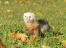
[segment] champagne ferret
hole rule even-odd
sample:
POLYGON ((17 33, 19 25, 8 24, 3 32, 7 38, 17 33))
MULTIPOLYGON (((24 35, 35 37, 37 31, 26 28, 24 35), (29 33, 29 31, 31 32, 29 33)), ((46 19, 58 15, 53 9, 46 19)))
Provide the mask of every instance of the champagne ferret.
POLYGON ((29 35, 34 34, 32 35, 38 36, 43 34, 49 30, 50 28, 49 24, 47 23, 49 22, 43 19, 38 19, 37 21, 35 14, 31 12, 28 12, 24 13, 24 14, 23 18, 25 23, 26 29, 26 35, 29 31, 29 35))

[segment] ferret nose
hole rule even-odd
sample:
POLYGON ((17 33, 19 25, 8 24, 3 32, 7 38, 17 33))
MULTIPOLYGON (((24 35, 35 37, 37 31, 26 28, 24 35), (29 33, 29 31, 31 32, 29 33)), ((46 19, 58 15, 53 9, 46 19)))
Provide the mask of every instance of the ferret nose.
POLYGON ((31 18, 31 16, 28 17, 31 18))
POLYGON ((28 17, 27 20, 30 21, 30 17, 28 17))
POLYGON ((30 21, 30 18, 29 17, 25 18, 28 20, 26 21, 30 21))
POLYGON ((30 22, 30 17, 29 20, 30 22))

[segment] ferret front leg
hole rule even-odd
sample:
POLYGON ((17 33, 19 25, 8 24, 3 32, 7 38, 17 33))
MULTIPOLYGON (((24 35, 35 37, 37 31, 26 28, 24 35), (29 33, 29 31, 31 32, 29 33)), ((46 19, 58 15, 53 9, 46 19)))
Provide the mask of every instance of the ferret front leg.
POLYGON ((34 34, 36 38, 39 34, 39 33, 38 29, 34 29, 34 34))

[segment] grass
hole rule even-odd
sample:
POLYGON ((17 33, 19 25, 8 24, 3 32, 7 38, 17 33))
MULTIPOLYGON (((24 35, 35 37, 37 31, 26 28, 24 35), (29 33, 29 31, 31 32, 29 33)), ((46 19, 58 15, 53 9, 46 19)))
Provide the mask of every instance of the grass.
POLYGON ((1 0, 0 3, 0 38, 2 38, 3 42, 7 47, 7 48, 11 48, 11 46, 15 44, 15 43, 13 40, 10 42, 8 42, 8 37, 9 39, 8 34, 10 32, 17 32, 15 31, 20 32, 25 32, 25 27, 23 19, 23 16, 24 12, 32 12, 36 14, 38 20, 39 19, 44 19, 48 20, 49 24, 52 28, 50 31, 50 32, 45 33, 45 34, 44 38, 40 38, 36 40, 40 40, 34 43, 29 43, 31 42, 27 43, 17 43, 16 44, 18 44, 18 48, 50 48, 48 47, 55 48, 62 48, 62 43, 59 41, 66 40, 66 9, 65 5, 66 7, 66 2, 63 1, 65 0, 33 0, 35 1, 31 0, 23 0, 19 2, 15 2, 12 0, 11 0, 7 3, 5 0, 1 0))

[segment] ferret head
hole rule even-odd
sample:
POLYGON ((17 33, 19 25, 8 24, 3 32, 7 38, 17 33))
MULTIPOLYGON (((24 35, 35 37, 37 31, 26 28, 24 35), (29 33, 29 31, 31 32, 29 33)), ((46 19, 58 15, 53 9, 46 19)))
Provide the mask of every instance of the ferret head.
POLYGON ((26 12, 25 14, 24 12, 24 18, 23 16, 24 19, 25 24, 26 23, 30 23, 34 21, 35 19, 35 14, 30 12, 26 12))

